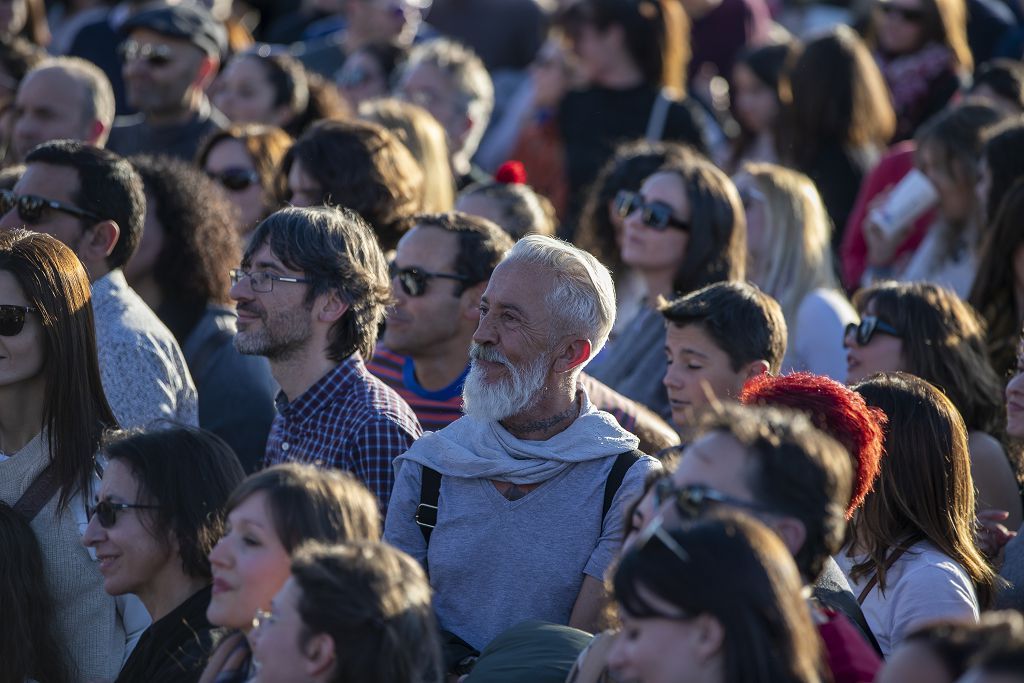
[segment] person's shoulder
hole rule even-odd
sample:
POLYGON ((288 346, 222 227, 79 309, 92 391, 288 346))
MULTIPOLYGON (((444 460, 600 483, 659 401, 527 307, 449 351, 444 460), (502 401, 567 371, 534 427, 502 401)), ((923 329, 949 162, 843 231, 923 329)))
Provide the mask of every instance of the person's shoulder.
POLYGON ((801 301, 797 309, 797 321, 830 321, 841 323, 853 322, 856 318, 856 312, 843 293, 837 289, 821 287, 808 292, 801 301))
POLYGON ((927 591, 929 585, 933 586, 938 583, 960 583, 973 589, 973 585, 967 573, 958 562, 930 543, 926 542, 921 542, 912 547, 899 561, 902 566, 901 579, 900 583, 906 586, 912 585, 921 590, 927 591))

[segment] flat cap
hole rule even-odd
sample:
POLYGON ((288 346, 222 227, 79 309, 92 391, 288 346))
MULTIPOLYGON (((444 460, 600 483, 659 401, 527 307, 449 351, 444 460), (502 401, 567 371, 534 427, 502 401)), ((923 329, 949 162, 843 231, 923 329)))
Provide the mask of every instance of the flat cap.
POLYGON ((205 7, 186 2, 182 4, 149 6, 128 18, 119 29, 124 36, 137 29, 147 29, 167 37, 188 41, 213 57, 221 58, 227 50, 227 36, 225 28, 215 20, 205 7))

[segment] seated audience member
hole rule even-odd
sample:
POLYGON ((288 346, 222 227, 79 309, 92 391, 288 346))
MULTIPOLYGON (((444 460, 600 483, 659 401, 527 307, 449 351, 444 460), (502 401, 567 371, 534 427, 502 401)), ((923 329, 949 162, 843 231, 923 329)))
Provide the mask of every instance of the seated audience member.
POLYGON ((956 683, 966 671, 970 662, 992 645, 1006 640, 1021 626, 1020 617, 1009 612, 985 612, 977 624, 957 621, 942 621, 925 626, 908 635, 887 661, 876 679, 876 683, 956 683))
MULTIPOLYGON (((52 237, 16 229, 0 232, 0 326, 8 369, 0 379, 0 499, 30 522, 43 553, 43 570, 55 611, 53 625, 59 648, 67 654, 71 681, 115 677, 131 636, 114 600, 103 592, 100 571, 80 543, 81 527, 87 519, 86 508, 93 492, 93 465, 103 432, 117 427, 100 382, 88 280, 81 264, 70 249, 52 237)), ((5 616, 4 632, 22 640, 27 636, 14 631, 13 617, 5 616)))
POLYGON ((271 423, 275 415, 274 398, 278 390, 265 359, 241 354, 233 345, 237 319, 230 297, 230 269, 238 264, 242 252, 231 220, 230 204, 214 183, 191 164, 168 157, 136 157, 131 160, 143 180, 146 193, 147 219, 140 245, 124 269, 127 281, 170 329, 181 347, 198 392, 199 425, 225 439, 248 471, 254 471, 262 460, 271 423))
POLYGON ((194 425, 197 420, 197 396, 182 353, 171 333, 127 283, 121 269, 136 250, 143 231, 146 209, 142 180, 128 161, 110 152, 70 140, 48 142, 32 150, 26 157, 26 169, 12 191, 0 193, 0 230, 24 226, 56 237, 72 248, 85 268, 92 284, 92 304, 103 387, 120 426, 127 428, 144 426, 163 418, 194 425))
POLYGON ((376 99, 389 97, 392 89, 392 82, 408 55, 406 47, 396 42, 372 42, 361 47, 349 55, 334 76, 336 85, 353 110, 358 110, 366 103, 376 99))
POLYGON ((873 487, 878 476, 883 453, 884 429, 887 419, 883 411, 868 406, 862 396, 843 385, 827 377, 805 373, 793 373, 786 375, 774 376, 764 373, 746 382, 739 399, 745 405, 774 406, 792 409, 804 413, 817 428, 836 439, 850 453, 854 471, 853 493, 846 509, 846 520, 850 520, 873 487))
POLYGON ((864 228, 869 264, 883 267, 874 271, 872 279, 891 277, 901 281, 929 281, 952 289, 961 297, 967 297, 977 270, 977 258, 985 226, 979 210, 976 186, 978 181, 979 159, 983 154, 986 132, 1002 120, 1002 114, 991 107, 981 104, 963 104, 942 111, 922 125, 915 137, 915 165, 927 178, 938 193, 936 217, 920 244, 903 264, 892 262, 892 254, 906 236, 905 230, 888 235, 878 226, 870 222, 864 228))
POLYGON ((233 491, 225 506, 227 524, 224 535, 209 553, 213 579, 213 589, 207 616, 211 624, 235 630, 235 634, 225 638, 211 657, 200 683, 241 683, 253 676, 252 647, 254 639, 253 619, 259 611, 269 609, 272 598, 283 586, 288 574, 291 559, 301 544, 311 540, 329 544, 358 541, 372 541, 380 538, 380 518, 376 499, 348 473, 317 469, 310 465, 286 464, 272 467, 250 476, 233 491))
POLYGON ((139 112, 131 121, 113 128, 107 146, 121 155, 150 154, 166 154, 189 161, 194 159, 200 143, 208 135, 227 126, 228 120, 210 104, 206 91, 213 81, 227 47, 227 37, 224 29, 201 4, 188 3, 172 5, 150 5, 133 14, 119 26, 121 42, 119 50, 123 60, 122 73, 125 85, 127 103, 139 112))
POLYGON ((665 387, 660 383, 666 371, 664 318, 656 307, 657 298, 674 299, 716 282, 744 279, 746 255, 746 222, 738 192, 728 177, 710 162, 696 155, 687 155, 666 165, 645 180, 639 193, 623 191, 616 195, 614 209, 624 221, 621 256, 624 263, 638 272, 645 283, 645 303, 620 333, 620 341, 613 342, 591 370, 592 375, 624 395, 645 405, 666 418, 672 413, 665 387))
POLYGON ((0 579, 0 603, 4 608, 4 628, 0 633, 0 659, 3 663, 5 679, 16 682, 31 680, 59 683, 70 683, 72 679, 67 654, 58 643, 54 601, 47 585, 45 567, 40 545, 31 526, 24 516, 5 503, 0 502, 0 579))
POLYGON ((280 128, 293 137, 301 135, 313 122, 323 119, 341 119, 349 113, 346 103, 322 77, 308 73, 299 61, 285 52, 277 51, 266 45, 260 45, 232 57, 217 80, 212 102, 233 124, 260 124, 280 128))
POLYGON ((614 290, 609 274, 592 256, 564 242, 536 235, 521 239, 496 268, 481 297, 479 323, 473 339, 471 366, 463 390, 465 416, 438 432, 424 435, 396 462, 397 478, 385 525, 385 539, 429 566, 439 624, 477 652, 510 626, 531 618, 593 631, 600 629, 608 597, 601 581, 621 542, 625 502, 637 496, 647 473, 660 465, 636 450, 638 439, 621 428, 612 416, 596 409, 578 383, 579 371, 604 344, 614 316, 614 290), (434 520, 417 514, 424 504, 437 507, 434 520), (615 468, 619 487, 607 483, 615 468))
POLYGON ((371 358, 378 331, 391 298, 384 257, 368 224, 347 208, 286 208, 271 215, 258 226, 245 250, 240 269, 232 271, 231 297, 237 302, 238 319, 235 346, 242 353, 267 357, 273 377, 281 388, 264 463, 301 462, 348 470, 377 496, 382 511, 386 509, 394 480, 393 459, 407 450, 422 431, 414 413, 400 397, 366 370, 363 358, 371 358))
POLYGON ((679 160, 689 153, 688 148, 680 144, 660 142, 635 141, 620 144, 602 169, 585 197, 580 217, 572 236, 572 242, 593 255, 612 272, 616 287, 617 317, 611 335, 613 341, 642 307, 646 297, 644 280, 635 268, 626 265, 621 258, 624 233, 624 218, 616 208, 616 198, 620 192, 637 193, 645 179, 670 162, 679 160))
POLYGON ((959 679, 959 683, 1024 683, 1024 623, 1019 614, 1006 613, 1006 618, 1012 626, 1011 631, 1005 638, 991 644, 975 657, 966 673, 959 679))
POLYGON ((413 48, 398 77, 394 95, 425 108, 445 128, 456 189, 461 190, 472 183, 489 180, 488 174, 471 162, 487 127, 494 107, 494 88, 489 74, 482 61, 470 48, 447 38, 439 38, 422 43, 413 48))
MULTIPOLYGON (((457 212, 450 214, 416 215, 413 226, 399 242, 392 268, 392 292, 396 305, 390 310, 381 343, 368 366, 369 371, 394 389, 411 406, 425 431, 438 431, 462 416, 464 383, 470 367, 470 349, 479 318, 480 298, 494 269, 514 243, 498 227, 488 221, 457 212)), ((659 417, 582 373, 580 380, 593 404, 613 415, 622 427, 640 437, 640 450, 652 453, 679 442, 672 429, 659 417)))
POLYGON ((672 500, 672 505, 664 509, 668 519, 697 515, 708 506, 734 507, 758 517, 776 531, 794 557, 805 584, 812 587, 812 606, 827 655, 827 662, 837 683, 871 680, 880 665, 868 627, 847 582, 832 557, 840 551, 846 532, 845 512, 849 507, 854 479, 850 457, 836 440, 814 428, 811 422, 788 410, 721 405, 704 415, 698 429, 699 437, 689 446, 671 478, 662 484, 661 501, 672 500))
POLYGON ((778 155, 775 143, 775 135, 782 104, 780 98, 779 83, 794 43, 782 42, 748 47, 738 54, 732 68, 730 83, 730 101, 732 114, 739 128, 738 133, 733 140, 726 169, 736 173, 747 162, 777 163, 778 155))
POLYGON ((254 683, 339 683, 346 681, 373 681, 377 683, 431 683, 442 680, 440 640, 431 604, 431 590, 424 572, 411 557, 383 543, 363 541, 331 546, 312 544, 300 550, 291 567, 291 576, 274 598, 271 611, 260 615, 255 654, 258 664, 254 683))
POLYGON ((701 519, 687 522, 680 528, 656 526, 623 555, 611 580, 624 632, 613 644, 608 654, 609 666, 619 680, 675 682, 693 680, 721 683, 737 682, 814 683, 821 681, 821 646, 801 593, 801 577, 782 541, 760 522, 737 512, 719 511, 701 519))
POLYGON ((237 212, 236 230, 243 240, 249 237, 257 224, 278 208, 285 181, 278 172, 281 161, 293 142, 290 136, 279 128, 256 125, 233 126, 209 136, 199 152, 196 161, 197 165, 223 188, 237 212))
POLYGON ((420 211, 433 213, 452 211, 454 202, 454 184, 444 128, 423 108, 413 103, 391 98, 374 100, 361 105, 358 111, 360 118, 381 125, 395 134, 417 162, 423 174, 423 192, 420 211))
POLYGON ((531 233, 555 237, 558 220, 551 202, 527 184, 525 172, 519 162, 507 162, 498 169, 493 181, 472 184, 464 189, 459 195, 456 205, 457 210, 490 220, 508 232, 515 241, 531 233))
POLYGON ((724 282, 711 285, 659 306, 666 328, 664 349, 668 365, 663 379, 676 428, 688 437, 695 412, 716 400, 738 400, 745 383, 752 378, 765 373, 777 374, 786 348, 786 323, 778 303, 755 286, 744 282, 724 282))
POLYGON ((992 601, 996 577, 977 547, 974 534, 975 500, 964 422, 950 400, 934 386, 910 374, 878 375, 853 387, 872 406, 882 409, 887 416, 885 452, 878 481, 851 524, 846 547, 836 558, 850 582, 884 656, 889 656, 911 631, 929 622, 944 619, 977 621, 980 610, 992 601))
POLYGON ((96 552, 106 592, 112 595, 135 594, 153 619, 117 676, 117 683, 148 681, 153 683, 197 681, 217 637, 205 614, 211 595, 211 570, 207 555, 224 528, 223 507, 231 492, 245 477, 236 456, 223 440, 201 429, 173 426, 163 430, 123 433, 103 447, 108 460, 82 543, 96 552))
POLYGON ((359 121, 322 121, 315 124, 297 140, 282 160, 280 172, 287 180, 284 199, 296 208, 326 205, 342 206, 359 214, 371 227, 385 252, 394 249, 401 234, 403 221, 420 210, 423 194, 423 173, 409 151, 391 132, 376 124, 359 121))
POLYGON ((747 223, 747 273, 750 280, 779 302, 788 325, 789 333, 786 355, 781 364, 782 372, 803 371, 826 375, 840 381, 846 376, 846 360, 842 342, 845 326, 858 318, 841 289, 834 270, 830 240, 831 226, 823 204, 813 183, 803 174, 772 164, 746 164, 734 179, 744 204, 747 223))
POLYGON ((1014 529, 1021 525, 1022 503, 1016 483, 1016 476, 1002 444, 994 435, 1001 435, 1002 407, 1000 397, 1000 382, 989 364, 984 345, 984 327, 977 313, 949 290, 927 283, 899 284, 888 282, 859 291, 853 300, 862 317, 860 325, 848 327, 845 342, 848 348, 848 385, 862 380, 877 372, 902 371, 915 375, 936 386, 948 396, 966 424, 972 477, 978 492, 977 505, 979 510, 994 509, 1008 512, 1007 526, 1014 529))
POLYGON ((779 121, 776 146, 780 154, 780 163, 805 174, 815 183, 833 225, 832 244, 838 247, 862 181, 881 156, 892 136, 896 121, 882 75, 868 48, 858 34, 849 26, 839 25, 808 41, 789 58, 779 85, 784 104, 779 121))
POLYGON ((12 132, 12 145, 16 159, 23 159, 31 149, 41 143, 59 139, 73 139, 101 147, 105 144, 113 124, 115 103, 110 83, 104 73, 94 64, 75 57, 60 57, 43 61, 28 72, 19 85, 14 104, 14 116, 12 132))

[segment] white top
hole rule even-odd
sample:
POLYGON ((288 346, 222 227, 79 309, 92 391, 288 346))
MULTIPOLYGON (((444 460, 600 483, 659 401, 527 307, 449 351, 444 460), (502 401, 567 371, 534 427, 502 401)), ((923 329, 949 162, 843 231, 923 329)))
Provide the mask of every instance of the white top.
MULTIPOLYGON (((905 637, 919 627, 935 621, 948 619, 975 622, 979 621, 979 607, 972 581, 960 565, 928 542, 923 541, 914 545, 896 561, 886 574, 886 588, 883 592, 877 586, 867 595, 862 605, 864 615, 882 651, 886 659, 905 637)), ((850 575, 850 569, 864 557, 848 557, 845 549, 834 558, 848 578, 854 595, 858 596, 871 577, 871 573, 855 581, 850 575)))
POLYGON ((844 295, 839 291, 820 287, 808 293, 800 303, 794 320, 786 320, 790 330, 787 351, 782 363, 782 372, 805 371, 827 376, 841 383, 845 382, 847 374, 847 359, 843 341, 846 324, 857 322, 857 313, 844 295))
POLYGON ((902 282, 925 281, 951 289, 961 298, 966 299, 974 280, 977 267, 977 255, 972 245, 975 240, 975 233, 972 229, 958 239, 958 244, 951 256, 941 257, 939 251, 943 242, 943 226, 939 223, 934 223, 897 279, 902 282))

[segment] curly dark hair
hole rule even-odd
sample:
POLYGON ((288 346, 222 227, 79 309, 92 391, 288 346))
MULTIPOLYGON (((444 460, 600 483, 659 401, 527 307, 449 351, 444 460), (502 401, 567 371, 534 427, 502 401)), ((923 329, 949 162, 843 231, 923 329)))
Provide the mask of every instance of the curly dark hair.
POLYGON ((183 343, 200 319, 209 303, 229 303, 230 280, 227 272, 241 261, 241 244, 234 227, 233 213, 234 208, 218 186, 192 165, 170 157, 142 155, 130 159, 143 179, 148 201, 152 202, 164 233, 163 245, 153 268, 153 275, 162 295, 162 302, 157 312, 179 342, 183 343))

